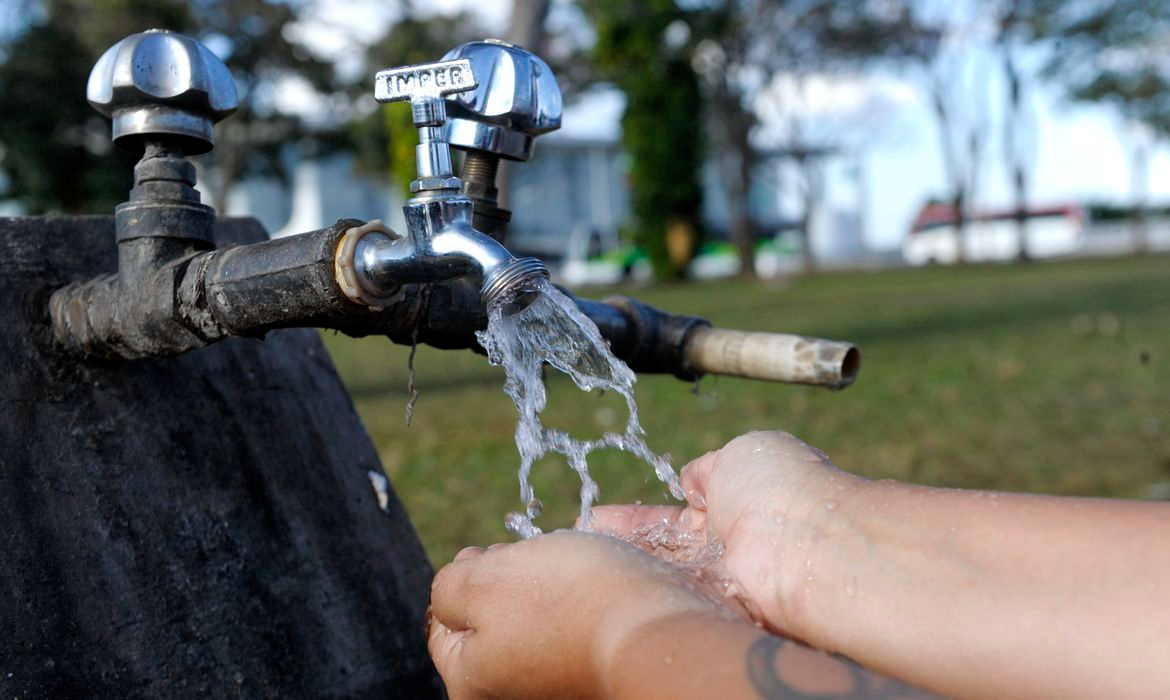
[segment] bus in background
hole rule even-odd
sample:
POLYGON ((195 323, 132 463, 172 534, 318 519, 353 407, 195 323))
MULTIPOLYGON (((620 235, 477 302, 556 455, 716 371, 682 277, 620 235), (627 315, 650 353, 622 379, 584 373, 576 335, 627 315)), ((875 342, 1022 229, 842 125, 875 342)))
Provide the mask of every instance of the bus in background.
MULTIPOLYGON (((1076 204, 1026 210, 1026 251, 1030 258, 1046 258, 1075 254, 1083 248, 1087 219, 1084 207, 1076 204)), ((918 215, 902 246, 903 258, 909 265, 954 264, 959 260, 959 242, 956 232, 954 207, 946 204, 927 204, 918 215)), ((963 247, 965 262, 1010 262, 1020 258, 1017 215, 1015 210, 975 212, 965 220, 963 247)))

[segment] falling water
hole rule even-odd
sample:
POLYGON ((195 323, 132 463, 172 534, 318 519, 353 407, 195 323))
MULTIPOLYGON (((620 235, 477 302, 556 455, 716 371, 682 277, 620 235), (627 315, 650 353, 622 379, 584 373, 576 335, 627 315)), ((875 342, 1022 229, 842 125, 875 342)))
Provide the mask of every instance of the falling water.
POLYGON ((526 511, 508 514, 506 525, 508 530, 526 539, 542 532, 532 521, 543 508, 528 479, 534 462, 551 452, 562 454, 581 479, 579 529, 592 530, 592 505, 598 494, 598 486, 590 475, 587 458, 593 450, 609 447, 629 452, 647 462, 676 499, 684 497, 677 475, 668 460, 652 452, 645 443, 632 388, 637 378, 631 369, 614 356, 594 323, 545 279, 540 279, 527 289, 495 302, 488 311, 488 330, 476 333, 493 364, 502 365, 506 371, 505 391, 513 400, 519 413, 515 438, 520 457, 520 495, 526 511), (542 366, 546 363, 571 376, 576 385, 584 391, 611 389, 622 395, 630 412, 624 434, 609 432, 595 440, 579 440, 562 431, 543 426, 540 416, 548 401, 542 374, 542 366))

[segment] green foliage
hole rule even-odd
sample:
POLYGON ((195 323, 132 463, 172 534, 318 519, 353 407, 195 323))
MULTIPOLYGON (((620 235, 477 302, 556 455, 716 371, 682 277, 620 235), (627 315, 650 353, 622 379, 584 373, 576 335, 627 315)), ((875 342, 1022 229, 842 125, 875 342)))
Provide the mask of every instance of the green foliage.
POLYGON ((1080 101, 1114 104, 1128 118, 1147 124, 1164 136, 1170 135, 1170 84, 1165 71, 1166 36, 1170 33, 1170 18, 1163 3, 1146 0, 1089 0, 1075 5, 1067 0, 1031 0, 1037 7, 1029 28, 1034 39, 1047 40, 1053 45, 1044 75, 1062 84, 1071 98, 1080 101))
POLYGON ((408 103, 384 105, 381 109, 383 124, 388 143, 389 173, 392 182, 405 198, 410 196, 409 184, 417 175, 417 155, 415 150, 418 140, 418 129, 413 124, 412 111, 408 103))
POLYGON ((693 17, 670 0, 629 3, 618 0, 586 0, 581 3, 598 36, 592 55, 600 77, 613 83, 627 95, 627 107, 622 119, 622 142, 631 159, 629 180, 632 191, 632 209, 636 224, 636 242, 646 250, 658 279, 680 278, 685 272, 685 265, 680 265, 667 254, 666 231, 677 222, 699 234, 702 197, 700 178, 703 161, 702 100, 698 79, 691 66, 689 45, 668 47, 664 35, 672 22, 685 22, 693 17))

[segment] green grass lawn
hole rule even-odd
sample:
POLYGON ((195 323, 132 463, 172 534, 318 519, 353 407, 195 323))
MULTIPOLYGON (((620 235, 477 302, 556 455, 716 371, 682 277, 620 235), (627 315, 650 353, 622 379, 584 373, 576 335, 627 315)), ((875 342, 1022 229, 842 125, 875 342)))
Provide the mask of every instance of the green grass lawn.
MULTIPOLYGON (((946 268, 826 275, 774 283, 721 282, 624 290, 660 308, 705 317, 717 325, 750 330, 780 331, 850 340, 862 347, 863 363, 858 383, 842 392, 721 378, 704 380, 695 396, 693 386, 670 377, 642 376, 636 391, 650 446, 673 456, 676 466, 751 429, 784 429, 827 451, 839 466, 866 476, 949 486, 1141 498, 1152 484, 1170 481, 1170 257, 1151 257, 960 269, 946 268)), ((357 340, 328 334, 326 341, 393 482, 434 562, 443 564, 462 546, 505 540, 503 515, 519 506, 514 442, 515 410, 502 391, 503 373, 477 354, 420 347, 416 361, 420 397, 411 427, 404 426, 408 350, 377 338, 357 340)), ((582 394, 565 377, 549 375, 550 403, 545 422, 588 436, 622 426, 626 415, 617 397, 582 394)), ((619 454, 597 453, 591 461, 605 503, 666 500, 649 467, 619 454)), ((573 523, 579 482, 559 457, 538 463, 533 482, 546 507, 539 524, 548 529, 573 523)), ((602 296, 615 290, 591 291, 587 296, 602 296)))

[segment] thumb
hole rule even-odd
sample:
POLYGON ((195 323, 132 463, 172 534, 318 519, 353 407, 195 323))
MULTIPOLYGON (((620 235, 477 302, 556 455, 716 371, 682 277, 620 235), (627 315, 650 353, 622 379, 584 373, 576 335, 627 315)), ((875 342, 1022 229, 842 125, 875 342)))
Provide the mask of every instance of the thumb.
POLYGON ((685 465, 680 476, 681 485, 688 503, 695 510, 705 512, 707 506, 706 497, 709 481, 717 457, 718 451, 710 451, 685 465))
POLYGON ((463 659, 464 643, 474 632, 470 630, 452 630, 432 616, 428 616, 428 650, 438 672, 443 679, 450 697, 455 699, 471 695, 462 687, 469 675, 463 670, 463 659))

